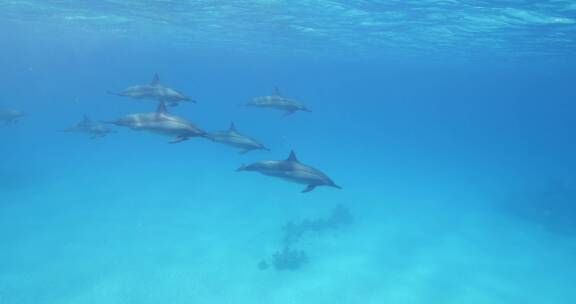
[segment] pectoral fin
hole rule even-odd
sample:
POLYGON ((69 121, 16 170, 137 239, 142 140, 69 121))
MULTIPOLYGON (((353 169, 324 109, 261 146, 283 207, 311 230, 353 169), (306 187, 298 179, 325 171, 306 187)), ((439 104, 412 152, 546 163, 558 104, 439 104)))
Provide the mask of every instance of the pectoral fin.
POLYGON ((169 142, 170 144, 174 144, 179 143, 185 141, 189 139, 188 137, 181 136, 177 136, 175 140, 169 142))
POLYGON ((313 191, 316 187, 316 185, 309 185, 301 192, 304 193, 305 193, 313 191))

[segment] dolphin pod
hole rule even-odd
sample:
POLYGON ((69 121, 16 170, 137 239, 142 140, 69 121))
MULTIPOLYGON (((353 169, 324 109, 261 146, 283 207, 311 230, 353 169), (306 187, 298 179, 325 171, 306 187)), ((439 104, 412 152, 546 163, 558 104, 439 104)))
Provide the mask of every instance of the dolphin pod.
MULTIPOLYGON (((132 130, 159 134, 173 138, 169 143, 179 143, 194 138, 203 138, 238 149, 241 155, 254 150, 271 150, 255 139, 238 131, 235 124, 231 123, 228 129, 223 131, 207 132, 186 118, 172 114, 167 111, 166 105, 175 106, 182 102, 196 102, 189 97, 173 89, 160 84, 159 75, 155 74, 152 82, 148 84, 131 86, 120 92, 110 94, 138 99, 158 100, 158 106, 154 112, 130 113, 113 120, 100 122, 91 120, 86 114, 80 122, 62 130, 65 132, 89 134, 92 139, 104 137, 113 132, 106 124, 110 124, 128 128, 132 130)), ((243 165, 236 171, 251 171, 297 183, 307 185, 301 192, 305 193, 310 192, 320 186, 326 186, 341 189, 331 178, 321 171, 309 165, 301 163, 296 156, 296 152, 292 151, 286 160, 261 160, 247 165, 243 165)), ((266 108, 283 111, 285 117, 299 111, 311 112, 305 105, 295 100, 283 96, 277 87, 271 95, 255 97, 245 104, 247 106, 261 108, 266 108)), ((7 124, 15 123, 24 116, 23 112, 15 110, 0 110, 0 122, 7 124)))
POLYGON ((277 177, 298 183, 307 185, 305 189, 301 191, 304 193, 312 191, 319 186, 328 186, 340 189, 343 189, 334 183, 328 176, 321 171, 308 165, 303 164, 298 160, 294 151, 292 151, 286 160, 266 160, 260 161, 247 165, 243 165, 236 171, 253 171, 270 176, 277 177))

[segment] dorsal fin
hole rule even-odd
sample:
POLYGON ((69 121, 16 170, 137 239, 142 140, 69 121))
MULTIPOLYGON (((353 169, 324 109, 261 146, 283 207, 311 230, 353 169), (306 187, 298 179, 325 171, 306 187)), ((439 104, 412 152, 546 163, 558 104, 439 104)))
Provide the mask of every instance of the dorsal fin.
POLYGON ((294 151, 292 150, 290 153, 289 157, 285 160, 290 161, 299 162, 294 151))
POLYGON ((151 84, 153 85, 157 85, 161 82, 160 81, 158 73, 155 73, 151 84))
POLYGON ((168 114, 167 109, 166 111, 166 106, 164 101, 160 101, 158 106, 156 110, 156 115, 158 116, 166 114, 168 114))
POLYGON ((238 133, 238 132, 234 123, 233 121, 230 125, 228 132, 231 133, 238 133))
POLYGON ((277 96, 281 96, 281 93, 278 87, 276 87, 278 86, 274 87, 272 94, 272 95, 277 96))

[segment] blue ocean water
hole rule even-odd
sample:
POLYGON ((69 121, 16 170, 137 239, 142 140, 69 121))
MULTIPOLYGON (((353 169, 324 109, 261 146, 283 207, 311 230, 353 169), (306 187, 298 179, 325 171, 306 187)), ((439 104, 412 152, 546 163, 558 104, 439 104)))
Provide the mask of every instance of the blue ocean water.
POLYGON ((558 303, 575 303, 576 251, 575 105, 576 5, 571 1, 474 1, 470 0, 308 1, 254 0, 232 1, 67 1, 0 1, 0 111, 11 109, 26 113, 17 123, 0 122, 0 304, 49 303, 316 303, 558 303), (174 138, 112 126, 116 132, 93 140, 90 135, 60 132, 88 115, 93 121, 110 121, 128 113, 153 112, 158 102, 109 95, 132 85, 150 83, 157 72, 162 83, 198 100, 167 109, 209 131, 224 130, 234 121, 239 131, 258 139, 272 150, 239 154, 237 150, 199 137, 169 145, 174 138), (239 166, 261 160, 284 160, 293 149, 301 162, 322 170, 344 189, 321 187, 303 194, 303 186, 253 172, 234 172, 239 166), (279 111, 241 106, 253 97, 272 94, 274 87, 313 110, 285 116, 279 111), (303 228, 293 249, 307 257, 281 268, 277 258, 286 246, 287 227, 303 228), (351 214, 353 220, 332 226, 331 215, 338 205, 351 214))

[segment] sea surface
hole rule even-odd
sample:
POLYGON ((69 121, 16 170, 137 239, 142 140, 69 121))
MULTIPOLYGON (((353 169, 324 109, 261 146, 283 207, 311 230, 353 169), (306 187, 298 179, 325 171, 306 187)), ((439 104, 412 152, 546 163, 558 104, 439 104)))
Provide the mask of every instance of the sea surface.
POLYGON ((343 304, 576 304, 576 89, 576 2, 569 0, 484 1, 480 0, 339 0, 145 1, 1 0, 0 5, 0 110, 18 110, 25 114, 16 121, 0 121, 0 304, 154 304, 158 303, 343 304), (173 144, 174 137, 107 124, 114 132, 102 137, 63 131, 88 117, 93 123, 110 122, 129 113, 153 113, 159 102, 110 95, 137 84, 150 84, 156 72, 162 84, 174 88, 197 101, 167 108, 170 114, 184 117, 208 132, 227 129, 233 121, 240 133, 253 137, 270 149, 245 152, 200 137, 173 144), (303 194, 304 185, 253 172, 235 172, 243 165, 262 160, 285 160, 293 150, 300 162, 321 170, 343 189, 322 186, 303 194), (272 95, 275 87, 285 96, 306 105, 312 111, 286 115, 282 111, 244 106, 254 97, 272 95))

